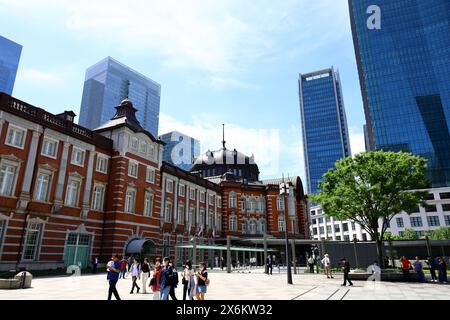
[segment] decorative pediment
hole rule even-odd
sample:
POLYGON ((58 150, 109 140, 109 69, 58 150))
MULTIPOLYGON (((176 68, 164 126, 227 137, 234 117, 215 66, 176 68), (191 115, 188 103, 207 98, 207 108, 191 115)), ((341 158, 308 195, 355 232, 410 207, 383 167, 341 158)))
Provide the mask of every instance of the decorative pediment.
POLYGON ((77 179, 82 180, 85 178, 77 172, 73 171, 75 172, 70 172, 68 175, 69 177, 77 179))
POLYGON ((39 170, 40 169, 53 172, 57 171, 58 170, 49 164, 47 163, 44 164, 40 164, 39 166, 39 170))
POLYGON ((3 161, 4 160, 13 162, 17 162, 19 163, 23 162, 23 160, 19 158, 15 155, 14 154, 10 154, 8 155, 0 155, 0 159, 3 161))
POLYGON ((131 188, 136 188, 136 185, 134 181, 133 181, 129 183, 128 184, 127 186, 131 188))

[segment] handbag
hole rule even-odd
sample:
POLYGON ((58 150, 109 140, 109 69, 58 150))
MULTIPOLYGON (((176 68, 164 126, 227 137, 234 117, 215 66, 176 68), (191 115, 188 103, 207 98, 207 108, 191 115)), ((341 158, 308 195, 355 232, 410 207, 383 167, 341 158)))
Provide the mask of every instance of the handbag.
POLYGON ((187 280, 183 277, 181 282, 183 286, 184 285, 187 283, 187 280))
POLYGON ((152 277, 150 281, 149 287, 150 285, 150 287, 156 285, 156 277, 152 277))

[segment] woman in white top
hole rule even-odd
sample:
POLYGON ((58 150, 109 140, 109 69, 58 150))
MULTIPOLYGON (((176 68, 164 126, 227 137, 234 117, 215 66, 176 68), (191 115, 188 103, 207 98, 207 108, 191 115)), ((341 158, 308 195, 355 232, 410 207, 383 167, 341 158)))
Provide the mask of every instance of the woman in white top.
POLYGON ((130 271, 132 278, 132 288, 130 294, 132 294, 134 293, 134 289, 136 286, 137 290, 137 294, 138 292, 139 294, 140 288, 137 284, 137 280, 140 279, 140 273, 141 269, 139 259, 135 258, 133 263, 130 269, 130 271))
POLYGON ((185 262, 185 267, 182 273, 183 283, 183 300, 186 300, 187 293, 189 296, 189 300, 193 300, 193 297, 195 293, 195 289, 194 270, 192 266, 192 264, 189 260, 185 262))

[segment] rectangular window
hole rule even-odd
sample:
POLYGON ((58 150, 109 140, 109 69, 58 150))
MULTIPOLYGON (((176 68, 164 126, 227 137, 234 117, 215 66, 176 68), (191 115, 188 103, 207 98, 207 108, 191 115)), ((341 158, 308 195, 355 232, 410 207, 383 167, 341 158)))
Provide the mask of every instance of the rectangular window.
POLYGON ((29 223, 27 231, 26 236, 23 252, 23 259, 26 260, 35 260, 38 250, 39 243, 40 241, 42 228, 42 224, 40 223, 29 223))
POLYGON ((130 148, 137 151, 138 150, 139 140, 137 137, 130 137, 130 148))
POLYGON ((149 166, 147 166, 146 175, 146 182, 150 183, 154 183, 155 179, 155 172, 154 168, 153 168, 149 166))
POLYGON ((108 158, 97 155, 96 170, 97 172, 104 173, 106 174, 108 170, 108 158))
POLYGON ((237 194, 231 193, 229 195, 229 208, 237 208, 237 200, 236 195, 237 194))
POLYGON ((48 138, 44 138, 42 146, 41 154, 48 157, 55 158, 56 158, 56 154, 57 150, 58 142, 54 140, 48 138))
POLYGON ((125 204, 125 212, 128 213, 134 213, 135 211, 136 192, 136 190, 131 188, 129 188, 126 193, 125 204))
POLYGON ((101 184, 95 184, 94 187, 93 191, 91 209, 97 211, 103 211, 104 200, 105 194, 105 186, 101 184))
POLYGON ((215 196, 213 195, 209 195, 209 205, 214 206, 215 204, 215 196))
POLYGON ((350 241, 350 236, 348 235, 344 235, 344 241, 350 241))
POLYGON ((194 222, 195 209, 194 207, 190 207, 189 209, 188 222, 189 224, 193 224, 194 222))
POLYGON ((313 235, 317 235, 318 233, 318 232, 317 228, 313 228, 312 231, 313 229, 313 235))
POLYGON ((148 145, 146 141, 142 140, 140 143, 139 151, 142 153, 145 153, 146 154, 148 150, 148 145))
POLYGON ((322 217, 318 219, 320 225, 321 224, 325 221, 324 220, 323 217, 322 217))
POLYGON ((223 207, 222 206, 221 201, 221 197, 219 196, 217 196, 216 201, 216 206, 219 208, 223 207))
POLYGON ((285 230, 285 221, 284 217, 278 217, 278 229, 280 232, 284 232, 285 230))
POLYGON ((16 178, 17 168, 16 166, 11 165, 7 164, 3 164, 0 169, 0 194, 4 196, 12 196, 14 193, 14 187, 16 178))
POLYGON ((48 201, 48 197, 50 184, 51 176, 50 174, 40 172, 38 175, 36 182, 35 197, 34 195, 35 200, 44 202, 48 201))
POLYGON ((72 152, 71 163, 75 165, 80 166, 82 167, 84 163, 85 151, 81 149, 73 147, 72 152))
POLYGON ((437 212, 437 208, 436 205, 428 205, 425 207, 425 211, 428 212, 437 212))
POLYGON ((344 232, 349 231, 348 223, 343 223, 343 230, 344 232))
POLYGON ((450 226, 450 215, 445 215, 444 218, 445 224, 446 226, 450 226))
POLYGON ((72 179, 69 179, 66 192, 66 196, 65 203, 67 206, 76 207, 78 206, 78 199, 80 188, 80 181, 72 179))
POLYGON ((448 212, 450 212, 450 204, 442 204, 443 211, 448 212))
POLYGON ((352 231, 355 231, 356 229, 356 223, 355 222, 351 222, 352 226, 352 231))
POLYGON ((327 225, 326 229, 327 227, 327 233, 332 233, 332 226, 331 225, 327 225))
POLYGON ((230 231, 237 231, 237 220, 236 216, 230 216, 230 225, 229 227, 230 231))
POLYGON ((183 222, 184 212, 184 205, 180 204, 179 204, 178 208, 177 223, 181 225, 184 221, 183 222))
POLYGON ((317 219, 312 219, 312 223, 314 226, 317 222, 317 219))
POLYGON ((129 163, 128 172, 128 176, 135 178, 139 177, 138 176, 138 172, 139 164, 137 162, 131 161, 129 163))
POLYGON ((178 193, 179 191, 179 196, 184 197, 185 195, 185 186, 181 184, 179 185, 179 189, 178 193))
POLYGON ((205 201, 205 192, 201 192, 200 195, 200 200, 203 204, 205 201))
POLYGON ((429 216, 427 217, 428 225, 431 227, 435 227, 440 226, 440 224, 439 217, 437 216, 429 216))
POLYGON ((322 236, 325 232, 325 230, 323 226, 322 226, 320 227, 319 228, 320 233, 322 236))
POLYGON ((445 192, 447 193, 440 193, 440 199, 450 199, 450 192, 445 192))
POLYGON ((422 227, 423 225, 421 217, 410 217, 411 228, 412 227, 422 227))
POLYGON ((153 195, 151 192, 147 191, 145 191, 144 208, 144 216, 149 217, 152 215, 153 199, 153 195))
POLYGON ((429 193, 427 196, 426 200, 434 200, 435 198, 433 193, 429 193))
POLYGON ((341 225, 338 224, 334 225, 335 232, 340 232, 340 226, 341 225))
POLYGON ((167 202, 165 206, 165 219, 164 219, 166 223, 170 223, 171 222, 172 210, 172 203, 168 202, 167 202))
POLYGON ((284 198, 280 196, 280 197, 277 198, 277 210, 279 211, 283 211, 284 209, 284 198))
POLYGON ((336 241, 341 241, 341 236, 336 236, 336 241))
POLYGON ((166 185, 166 192, 169 193, 173 193, 173 181, 171 180, 167 180, 166 185))
POLYGON ((222 217, 219 213, 215 218, 215 224, 216 230, 220 231, 222 228, 222 217))
POLYGON ((26 129, 21 129, 21 128, 10 125, 9 125, 6 139, 6 143, 7 145, 23 149, 25 142, 26 129))
POLYGON ((191 189, 190 187, 190 198, 191 200, 195 200, 195 189, 191 189))
POLYGON ((399 217, 400 218, 396 218, 396 223, 398 228, 404 228, 404 222, 403 218, 399 217))

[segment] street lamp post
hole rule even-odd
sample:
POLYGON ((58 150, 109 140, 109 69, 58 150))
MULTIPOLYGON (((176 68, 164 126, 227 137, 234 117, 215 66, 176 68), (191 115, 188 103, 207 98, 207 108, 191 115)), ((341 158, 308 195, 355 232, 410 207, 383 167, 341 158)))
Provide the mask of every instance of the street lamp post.
POLYGON ((285 227, 284 225, 285 233, 286 256, 287 266, 287 280, 288 284, 293 284, 292 278, 291 265, 289 250, 288 228, 288 215, 286 207, 287 207, 286 198, 289 193, 289 183, 284 183, 284 177, 283 179, 283 183, 280 184, 280 193, 283 197, 284 208, 285 220, 285 227))

